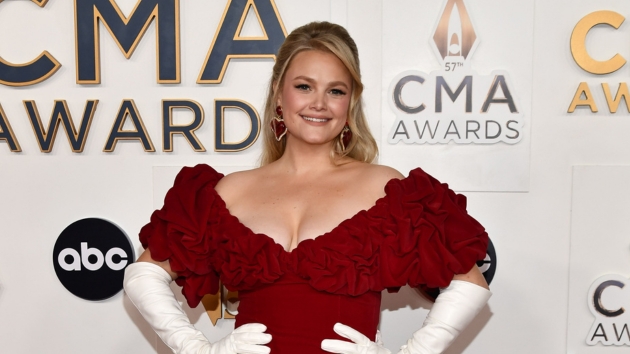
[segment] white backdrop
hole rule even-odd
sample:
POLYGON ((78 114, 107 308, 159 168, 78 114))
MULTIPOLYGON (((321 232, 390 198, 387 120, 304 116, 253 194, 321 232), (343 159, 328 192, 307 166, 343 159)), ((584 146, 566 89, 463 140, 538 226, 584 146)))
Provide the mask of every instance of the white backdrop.
MULTIPOLYGON (((454 144, 390 145, 386 138, 396 116, 388 101, 388 88, 395 76, 408 69, 429 73, 442 69, 429 42, 446 1, 410 0, 401 1, 353 0, 275 0, 287 32, 311 20, 329 20, 345 25, 357 42, 361 55, 367 115, 382 152, 379 163, 397 167, 404 173, 416 165, 468 195, 470 213, 487 227, 498 253, 498 270, 491 286, 494 296, 481 314, 447 353, 619 353, 628 347, 586 347, 586 336, 594 320, 587 305, 588 287, 601 275, 616 274, 629 278, 630 241, 623 224, 598 219, 591 195, 599 196, 597 203, 623 204, 615 195, 615 185, 603 177, 612 175, 609 169, 572 168, 579 165, 630 165, 627 133, 630 129, 630 115, 623 102, 616 114, 610 113, 600 83, 609 83, 613 91, 629 76, 630 65, 607 75, 592 75, 576 65, 569 49, 570 34, 579 20, 593 11, 608 10, 630 17, 630 3, 623 0, 582 1, 556 0, 516 1, 465 0, 480 42, 469 64, 481 76, 499 70, 509 73, 511 87, 524 121, 521 140, 516 144, 454 144), (581 81, 588 82, 600 112, 580 108, 574 113, 566 112, 581 81), (601 240, 600 247, 581 254, 591 236, 601 240), (602 195, 599 183, 611 187, 602 195), (597 236, 583 232, 598 229, 597 236)), ((73 221, 88 217, 109 219, 126 231, 139 253, 137 232, 160 202, 174 169, 159 167, 192 165, 203 162, 229 170, 255 166, 261 144, 237 153, 214 152, 214 99, 236 98, 248 102, 261 111, 272 59, 240 59, 231 61, 222 84, 202 85, 195 83, 228 1, 180 0, 182 80, 180 84, 156 84, 155 23, 151 24, 130 60, 126 60, 107 31, 101 24, 101 84, 77 85, 75 71, 74 10, 72 1, 51 0, 42 8, 26 0, 0 1, 0 58, 13 63, 27 63, 47 49, 62 65, 58 72, 39 84, 23 87, 0 86, 0 103, 23 151, 11 152, 6 141, 0 140, 0 182, 3 199, 0 205, 0 337, 3 353, 168 353, 122 292, 107 300, 93 303, 71 295, 58 281, 52 265, 52 248, 60 232, 73 221), (76 124, 80 119, 85 101, 98 98, 99 102, 83 153, 72 153, 62 128, 57 133, 57 141, 50 153, 41 153, 21 101, 35 100, 46 128, 54 100, 66 100, 76 124), (181 137, 175 137, 173 152, 162 152, 161 100, 182 98, 198 101, 205 110, 205 123, 196 133, 208 152, 195 153, 181 137), (102 151, 123 98, 134 100, 157 151, 146 153, 137 141, 121 141, 111 154, 102 151)), ((409 288, 397 294, 384 294, 380 327, 387 347, 395 351, 421 324, 430 304, 409 288)), ((605 60, 617 53, 630 59, 630 26, 624 24, 617 30, 605 25, 596 26, 587 37, 587 49, 596 60, 605 60)), ((215 328, 201 309, 190 310, 191 317, 211 340, 227 334, 233 326, 232 320, 220 320, 215 328)), ((229 118, 227 137, 234 141, 242 139, 245 117, 235 114, 229 118)), ((125 15, 133 9, 137 0, 116 0, 125 15)), ((243 34, 256 35, 255 21, 248 21, 243 34)), ((183 124, 191 119, 184 113, 175 117, 183 124)))

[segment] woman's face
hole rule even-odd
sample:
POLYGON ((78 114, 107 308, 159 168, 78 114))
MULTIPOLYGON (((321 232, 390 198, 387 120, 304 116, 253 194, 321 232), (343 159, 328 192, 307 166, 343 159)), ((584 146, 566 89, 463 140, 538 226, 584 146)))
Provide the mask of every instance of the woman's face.
POLYGON ((347 120, 350 101, 352 94, 352 77, 341 61, 333 53, 315 50, 299 52, 292 60, 286 72, 277 103, 282 107, 284 120, 288 130, 287 139, 297 139, 310 144, 323 144, 331 142, 341 131, 347 120))

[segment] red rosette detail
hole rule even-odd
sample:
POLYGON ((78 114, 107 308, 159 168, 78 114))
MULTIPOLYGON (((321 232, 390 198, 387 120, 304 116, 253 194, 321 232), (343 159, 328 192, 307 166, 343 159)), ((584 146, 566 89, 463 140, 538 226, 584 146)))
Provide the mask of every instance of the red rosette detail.
POLYGON ((307 280, 316 289, 333 293, 357 296, 369 291, 380 291, 386 288, 395 288, 408 284, 412 286, 446 287, 455 275, 468 272, 476 261, 485 257, 488 239, 483 227, 474 219, 467 214, 465 197, 455 193, 421 170, 416 168, 406 179, 390 181, 385 188, 386 196, 378 200, 374 206, 345 221, 332 231, 313 240, 303 241, 294 253, 292 261, 298 274, 307 280))
POLYGON ((220 206, 216 211, 216 217, 222 221, 214 232, 217 248, 217 256, 214 260, 214 268, 220 273, 222 282, 230 291, 253 289, 260 285, 272 283, 283 275, 286 264, 280 261, 285 252, 282 246, 276 243, 270 238, 264 235, 256 234, 242 224, 237 218, 230 214, 223 201, 221 199, 220 206))
POLYGON ((176 279, 177 284, 183 287, 182 291, 190 307, 196 307, 204 295, 218 292, 218 275, 212 267, 216 249, 212 234, 216 221, 212 217, 212 211, 215 207, 214 187, 223 175, 206 165, 198 165, 193 168, 187 167, 183 168, 177 176, 173 187, 167 192, 163 208, 154 212, 151 217, 151 222, 142 228, 140 232, 140 240, 144 248, 150 249, 152 258, 157 261, 164 261, 168 259, 171 269, 180 276, 176 279))
POLYGON ((231 290, 243 290, 270 283, 279 278, 282 273, 279 258, 283 249, 266 236, 254 234, 229 213, 224 202, 213 188, 223 176, 207 165, 198 165, 193 168, 185 167, 177 176, 173 187, 168 191, 163 208, 154 212, 149 223, 140 231, 140 239, 143 246, 151 250, 152 258, 158 261, 168 260, 172 270, 179 275, 175 282, 183 287, 182 291, 190 307, 196 307, 204 295, 218 292, 219 279, 231 290))
POLYGON ((296 267, 297 274, 308 280, 309 284, 318 290, 337 294, 360 295, 379 287, 380 257, 378 252, 383 238, 379 225, 382 213, 374 211, 383 209, 380 202, 368 211, 361 211, 353 217, 343 222, 329 233, 312 240, 302 241, 296 250, 292 262, 296 267))

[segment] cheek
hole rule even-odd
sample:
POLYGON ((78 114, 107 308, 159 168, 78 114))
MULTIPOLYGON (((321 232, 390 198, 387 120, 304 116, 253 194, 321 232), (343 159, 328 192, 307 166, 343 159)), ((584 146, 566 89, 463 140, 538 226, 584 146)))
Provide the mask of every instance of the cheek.
POLYGON ((334 103, 334 109, 336 114, 338 115, 342 115, 347 116, 349 113, 350 99, 349 97, 347 98, 341 99, 335 102, 334 103))
POLYGON ((304 98, 295 90, 291 88, 285 88, 282 93, 282 104, 283 108, 287 107, 287 112, 292 111, 296 109, 300 109, 303 104, 304 98))

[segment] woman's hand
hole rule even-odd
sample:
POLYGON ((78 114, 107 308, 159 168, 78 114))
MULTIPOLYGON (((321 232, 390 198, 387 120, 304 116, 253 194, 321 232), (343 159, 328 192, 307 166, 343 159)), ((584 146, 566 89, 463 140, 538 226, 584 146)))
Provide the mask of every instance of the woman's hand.
POLYGON ((270 353, 270 348, 264 345, 270 342, 272 338, 270 334, 264 333, 267 330, 265 325, 257 323, 249 323, 235 329, 231 334, 216 342, 212 346, 209 353, 212 354, 266 354, 270 353))
POLYGON ((382 346, 382 343, 377 344, 361 333, 347 326, 340 323, 336 323, 333 328, 337 334, 352 341, 350 342, 339 340, 335 340, 327 339, 322 341, 321 348, 325 351, 332 353, 343 354, 390 354, 391 352, 382 346))

